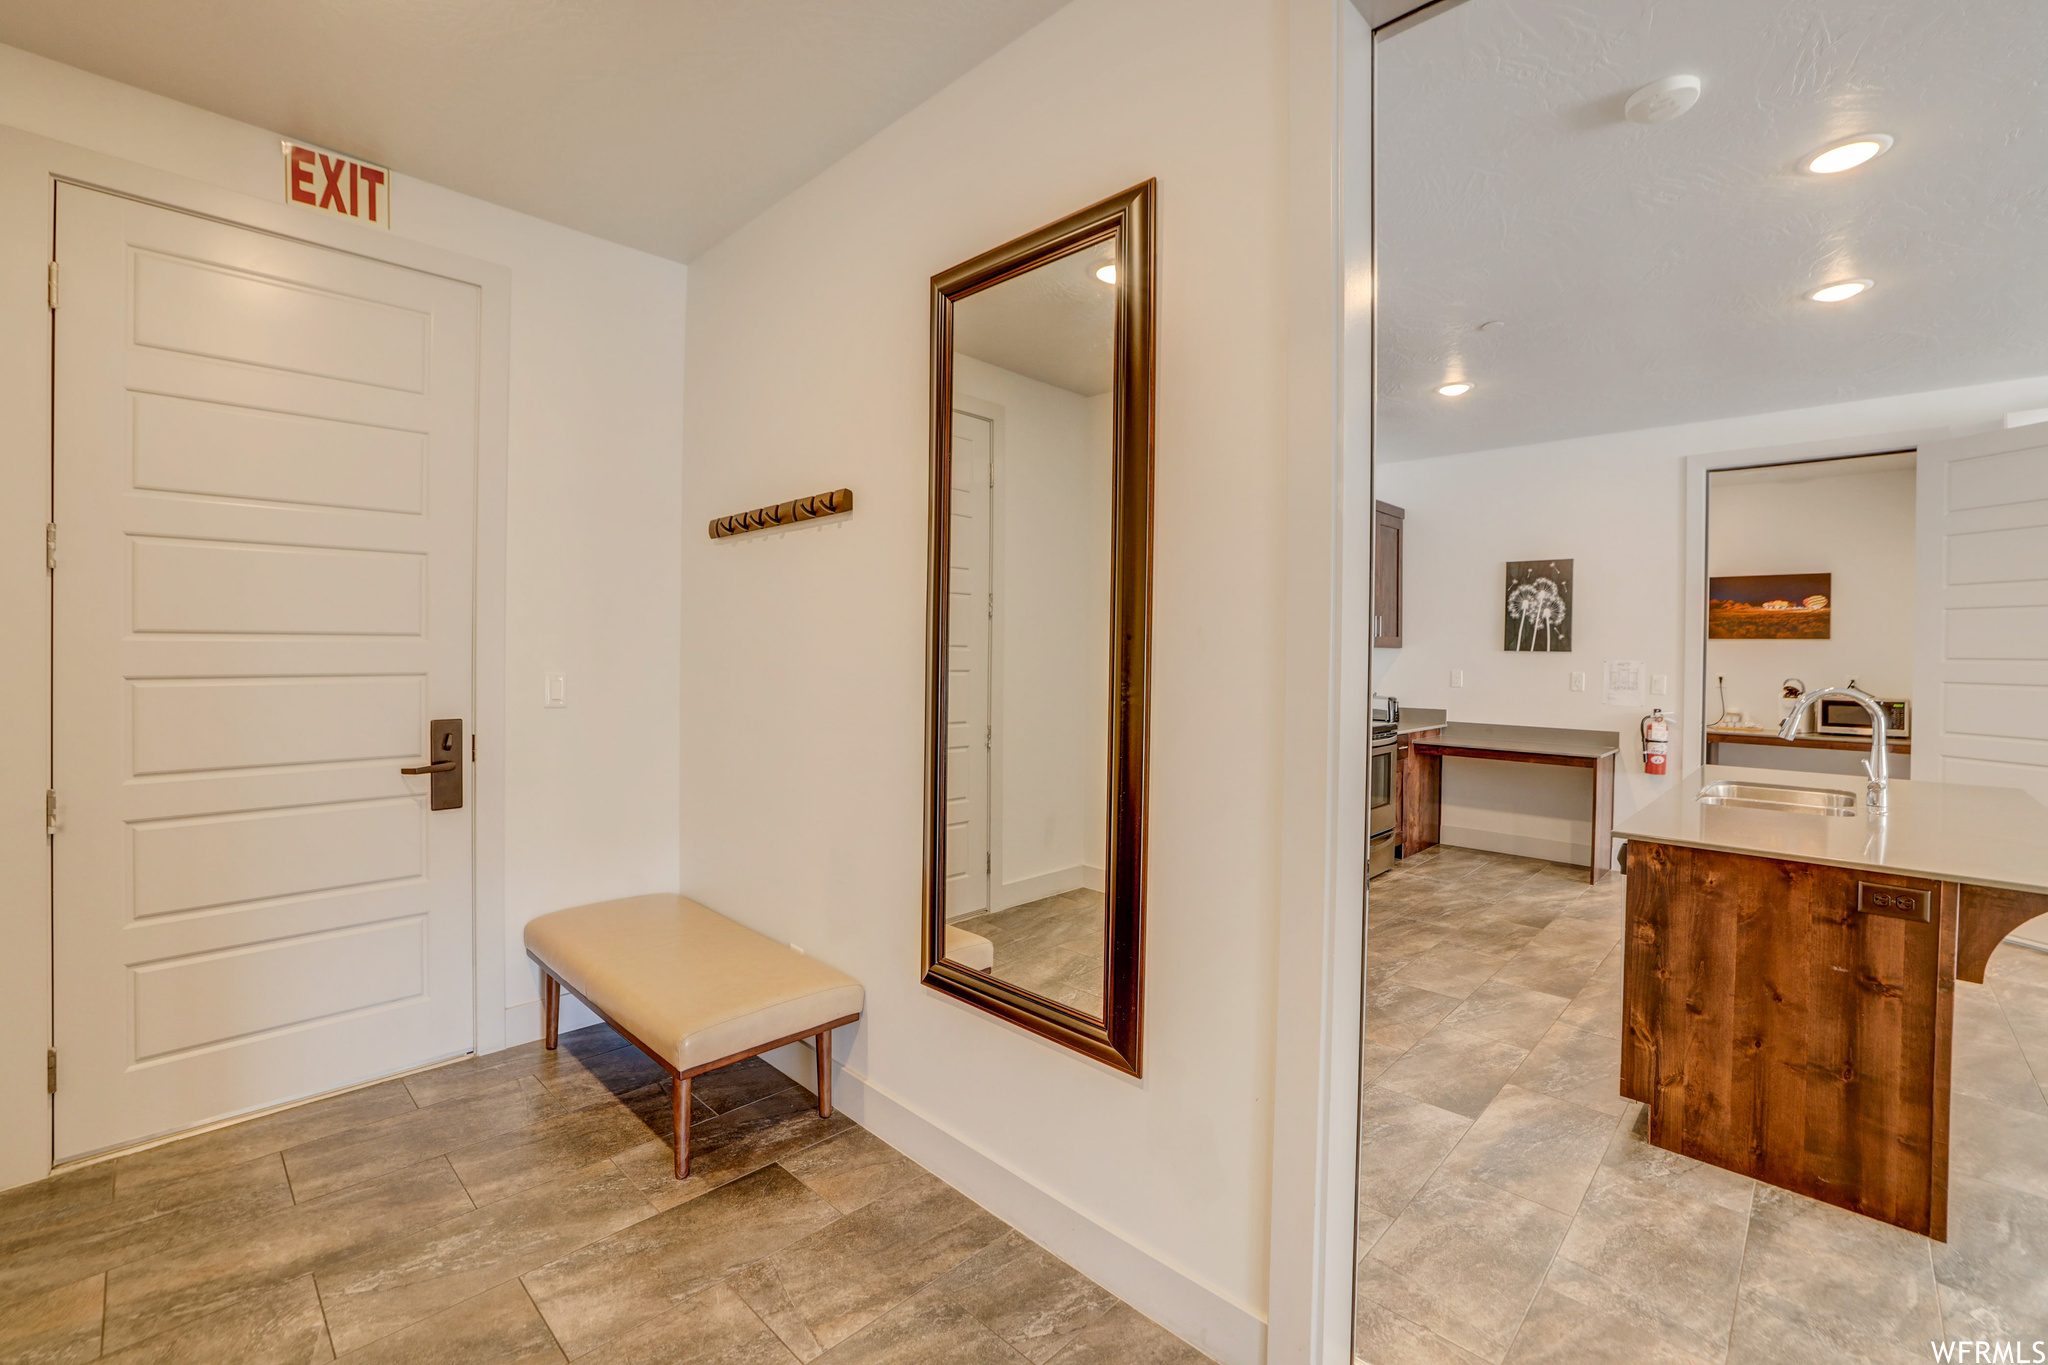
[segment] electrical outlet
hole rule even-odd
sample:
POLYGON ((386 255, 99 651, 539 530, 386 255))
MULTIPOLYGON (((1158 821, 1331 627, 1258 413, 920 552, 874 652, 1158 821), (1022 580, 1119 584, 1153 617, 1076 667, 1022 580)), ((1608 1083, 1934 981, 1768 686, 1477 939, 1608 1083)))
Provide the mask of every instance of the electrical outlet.
POLYGON ((1464 673, 1462 669, 1451 669, 1449 673, 1449 687, 1454 688, 1462 688, 1464 684, 1464 673))
POLYGON ((1570 675, 1570 690, 1576 692, 1584 692, 1586 688, 1586 674, 1581 671, 1572 671, 1570 675))
POLYGON ((1652 695, 1669 695, 1669 680, 1667 675, 1652 675, 1650 691, 1652 695))

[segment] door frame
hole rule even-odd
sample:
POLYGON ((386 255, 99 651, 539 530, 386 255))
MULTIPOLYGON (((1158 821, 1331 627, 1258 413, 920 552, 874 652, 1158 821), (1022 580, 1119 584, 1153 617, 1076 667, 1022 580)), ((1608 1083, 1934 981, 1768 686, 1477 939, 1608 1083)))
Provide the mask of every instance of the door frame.
POLYGON ((481 741, 474 770, 472 949, 474 1041, 479 1054, 503 1047, 505 1018, 506 519, 511 271, 376 228, 318 215, 0 125, 0 583, 31 589, 0 591, 0 687, 15 700, 16 721, 0 728, 0 882, 14 893, 0 899, 0 939, 9 945, 12 964, 0 1008, 0 1100, 0 1189, 40 1178, 51 1170, 52 1138, 44 1052, 51 1044, 53 1014, 51 857, 43 822, 43 792, 52 784, 51 601, 44 561, 44 533, 53 500, 52 400, 54 316, 47 304, 47 266, 54 256, 56 185, 60 181, 470 284, 480 291, 472 712, 481 741))
MULTIPOLYGON (((990 497, 989 501, 990 539, 989 590, 999 603, 1003 596, 1001 535, 1004 487, 999 474, 1005 446, 1006 409, 1000 404, 969 395, 954 394, 953 411, 989 422, 990 497)), ((987 786, 985 797, 987 869, 984 911, 990 914, 1001 908, 996 903, 995 889, 1002 883, 994 865, 1002 862, 1001 755, 991 742, 985 767, 987 786)), ((991 614, 988 636, 987 722, 991 729, 1000 728, 1004 696, 1001 683, 1004 658, 1001 614, 991 614)))

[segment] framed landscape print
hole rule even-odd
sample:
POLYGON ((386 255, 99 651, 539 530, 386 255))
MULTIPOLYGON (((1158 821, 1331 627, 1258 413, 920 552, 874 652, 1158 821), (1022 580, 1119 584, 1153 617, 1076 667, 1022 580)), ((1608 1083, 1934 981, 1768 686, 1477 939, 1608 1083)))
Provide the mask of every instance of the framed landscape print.
POLYGON ((1524 652, 1569 652, 1572 648, 1573 559, 1507 562, 1506 568, 1504 650, 1524 652))
POLYGON ((1831 632, 1831 573, 1717 576, 1709 579, 1708 639, 1716 640, 1755 639, 1829 639, 1831 632))

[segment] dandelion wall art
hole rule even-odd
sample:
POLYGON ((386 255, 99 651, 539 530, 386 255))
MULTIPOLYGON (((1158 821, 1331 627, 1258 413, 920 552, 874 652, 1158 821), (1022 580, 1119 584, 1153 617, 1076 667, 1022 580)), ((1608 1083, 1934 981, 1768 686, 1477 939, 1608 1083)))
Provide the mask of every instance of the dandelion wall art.
POLYGON ((1572 649, 1573 560, 1511 561, 1506 566, 1504 649, 1509 651, 1568 652, 1572 649))

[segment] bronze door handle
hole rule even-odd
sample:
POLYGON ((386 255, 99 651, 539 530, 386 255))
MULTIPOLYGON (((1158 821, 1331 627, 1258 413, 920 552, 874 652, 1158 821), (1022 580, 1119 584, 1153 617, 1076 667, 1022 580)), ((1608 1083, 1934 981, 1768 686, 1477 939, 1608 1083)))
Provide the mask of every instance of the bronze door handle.
POLYGON ((401 768, 401 773, 405 775, 420 775, 441 773, 455 771, 459 764, 454 760, 443 760, 422 766, 401 768))
POLYGON ((463 722, 458 718, 431 720, 428 753, 443 756, 419 766, 400 768, 403 775, 430 775, 429 810, 460 809, 464 805, 463 722))

